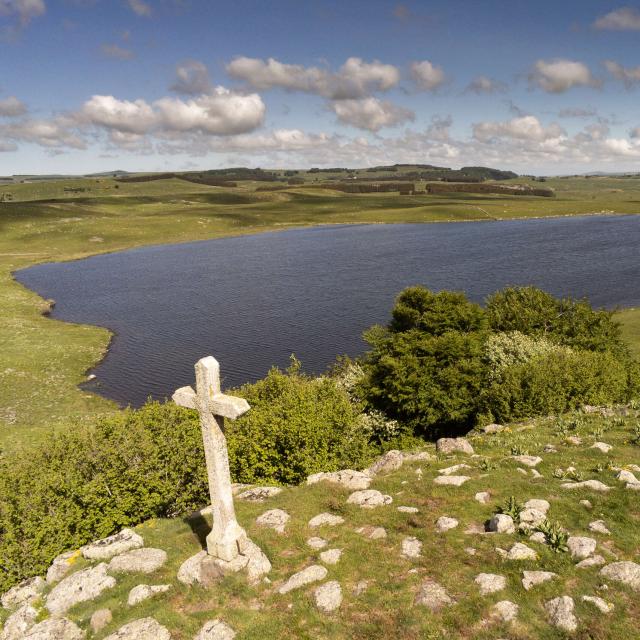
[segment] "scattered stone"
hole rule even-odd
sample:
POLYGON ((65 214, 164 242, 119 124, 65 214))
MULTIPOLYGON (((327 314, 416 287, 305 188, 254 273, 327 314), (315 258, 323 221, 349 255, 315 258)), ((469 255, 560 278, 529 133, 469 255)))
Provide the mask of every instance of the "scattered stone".
POLYGON ((366 525, 357 529, 356 528, 356 532, 370 539, 379 539, 386 538, 387 534, 386 530, 382 527, 378 527, 370 525, 366 525))
POLYGON ((487 504, 490 500, 490 493, 485 491, 484 492, 480 492, 476 493, 474 497, 476 501, 482 504, 487 504))
POLYGON ((347 502, 349 504, 356 504, 364 508, 374 508, 392 503, 393 499, 391 496, 382 494, 381 491, 369 489, 354 492, 348 497, 347 502))
POLYGON ((615 607, 613 603, 608 603, 603 599, 597 596, 582 595, 582 601, 590 603, 597 607, 600 612, 607 614, 613 611, 615 607))
POLYGON ((464 549, 465 553, 466 553, 471 556, 475 556, 477 552, 477 551, 475 548, 471 547, 465 547, 464 549))
POLYGON ((458 452, 470 455, 474 454, 473 446, 464 438, 441 438, 436 441, 436 451, 444 455, 458 452))
POLYGON ((527 470, 521 467, 519 467, 515 469, 518 472, 522 475, 527 476, 528 474, 527 470))
POLYGON ((523 524, 525 529, 530 530, 534 528, 546 520, 546 512, 533 508, 527 508, 520 513, 519 518, 521 525, 521 529, 523 524))
POLYGON ((290 520, 290 516, 286 511, 279 509, 271 509, 259 516, 256 520, 257 525, 271 528, 280 533, 284 533, 286 523, 290 520))
POLYGON ((94 634, 98 633, 109 624, 110 624, 113 618, 112 612, 108 608, 103 608, 95 611, 91 617, 90 622, 90 627, 94 634))
POLYGON ((530 472, 534 479, 543 478, 545 477, 541 474, 535 469, 530 469, 530 472))
POLYGON ((463 464, 458 464, 442 469, 438 470, 438 474, 448 476, 453 475, 462 470, 467 469, 472 469, 469 465, 462 463, 463 464))
POLYGON ((582 500, 580 500, 580 504, 586 508, 588 509, 592 509, 593 507, 592 503, 588 500, 584 499, 582 500))
POLYGON ((158 594, 167 592, 171 587, 171 585, 152 585, 141 584, 131 589, 128 596, 128 605, 133 606, 158 594))
POLYGON ((315 528, 322 526, 334 526, 339 525, 344 523, 344 518, 340 516, 325 512, 313 517, 309 522, 308 526, 315 528))
POLYGON ((631 471, 625 470, 620 470, 616 477, 620 482, 635 484, 639 482, 636 477, 631 471))
POLYGON ((427 461, 432 459, 434 457, 426 451, 420 451, 418 452, 412 452, 414 453, 408 452, 409 453, 403 452, 403 460, 406 462, 427 461))
POLYGON ((606 535, 610 535, 611 533, 609 529, 607 528, 606 523, 602 520, 592 521, 588 526, 589 530, 600 533, 606 535))
POLYGON ((312 537, 306 540, 306 544, 314 549, 319 549, 324 548, 328 544, 327 540, 320 537, 312 537))
POLYGON ((523 455, 517 455, 511 457, 519 463, 531 468, 535 467, 542 462, 542 458, 537 456, 523 455))
POLYGON ((532 549, 526 545, 522 543, 515 543, 508 552, 506 556, 507 560, 532 560, 537 558, 537 553, 532 549))
POLYGON ((373 477, 379 474, 392 472, 402 467, 404 460, 403 454, 397 450, 391 450, 387 452, 371 465, 366 471, 369 476, 373 477))
POLYGON ((529 540, 533 541, 534 542, 542 544, 546 544, 547 542, 545 534, 539 531, 536 531, 529 536, 529 540))
POLYGON ((524 505, 524 509, 534 509, 542 512, 546 514, 550 508, 550 504, 547 500, 541 499, 529 499, 524 505))
POLYGON ((415 514, 419 512, 419 509, 415 507, 407 506, 398 506, 397 509, 399 512, 406 513, 415 514))
POLYGON ((551 625, 568 632, 574 632, 577 628, 578 622, 573 612, 574 608, 574 602, 572 598, 568 596, 561 596, 546 602, 544 606, 549 618, 551 625))
POLYGON ((242 551, 243 555, 248 558, 246 568, 248 580, 250 584, 255 584, 264 576, 269 573, 272 567, 271 563, 260 547, 248 538, 244 543, 244 547, 242 551))
POLYGON ((20 640, 84 640, 85 634, 75 623, 65 618, 56 617, 50 618, 30 628, 24 636, 20 636, 20 640))
POLYGON ((482 427, 482 431, 486 434, 492 434, 497 433, 501 431, 505 428, 503 425, 492 423, 493 424, 486 425, 482 427))
POLYGON ((117 580, 107 574, 107 563, 101 563, 96 566, 79 571, 65 578, 54 587, 47 597, 46 602, 47 609, 53 614, 63 614, 70 608, 76 604, 95 599, 105 590, 114 587, 117 580))
POLYGON ((355 584, 352 591, 353 595, 357 597, 363 594, 369 587, 370 582, 367 580, 361 580, 355 584))
POLYGON ((278 593, 282 595, 311 583, 319 581, 324 579, 328 572, 324 566, 318 565, 312 565, 294 574, 278 589, 278 593))
POLYGON ((135 572, 144 573, 152 573, 164 565, 167 560, 167 554, 164 550, 151 548, 142 548, 133 550, 113 557, 108 566, 110 572, 124 572, 131 573, 135 572))
POLYGON ((592 555, 596 548, 597 544, 596 540, 592 538, 580 536, 570 536, 567 541, 567 546, 572 558, 576 560, 582 560, 592 555))
POLYGON ((640 565, 629 561, 622 561, 613 563, 604 567, 600 572, 603 577, 620 582, 628 586, 637 591, 640 591, 640 565))
POLYGON ((523 571, 522 585, 527 591, 536 586, 554 578, 558 574, 548 571, 523 571))
POLYGON ((496 514, 489 520, 488 527, 488 531, 500 533, 506 533, 508 534, 515 533, 515 525, 512 517, 506 514, 496 514))
POLYGON ((626 489, 631 490, 640 491, 640 482, 637 482, 635 483, 630 482, 626 484, 626 489))
POLYGON ((161 625, 153 618, 149 617, 133 621, 121 627, 114 633, 106 637, 104 640, 171 640, 171 634, 165 627, 161 625))
POLYGON ((342 592, 341 587, 338 581, 332 580, 322 585, 315 589, 314 594, 315 602, 318 609, 325 613, 330 613, 339 608, 342 602, 342 592))
POLYGON ((606 443, 602 442, 595 442, 591 447, 592 449, 596 449, 606 454, 607 453, 612 449, 612 446, 606 443))
POLYGON ((599 555, 594 555, 589 557, 588 557, 581 561, 576 564, 576 568, 590 568, 596 566, 603 566, 606 562, 603 556, 599 555))
POLYGON ((75 558, 80 555, 80 551, 70 551, 63 553, 56 557, 47 571, 46 578, 47 584, 53 584, 60 581, 69 571, 75 558))
POLYGON ((331 565, 335 565, 340 561, 343 550, 341 549, 331 549, 320 553, 320 558, 323 563, 331 565))
POLYGON ((405 537, 402 542, 402 550, 401 555, 406 558, 413 559, 420 557, 422 549, 423 544, 418 538, 414 537, 405 537))
POLYGON ((500 591, 506 587, 507 581, 505 577, 497 574, 481 573, 475 577, 475 583, 479 586, 481 595, 486 595, 500 591))
POLYGON ((430 578, 426 578, 421 585, 414 601, 416 605, 421 605, 425 606, 433 612, 437 612, 446 606, 455 605, 455 600, 448 594, 445 588, 430 578))
POLYGON ((492 609, 492 615, 504 622, 511 622, 516 619, 519 611, 519 606, 511 601, 505 600, 506 601, 501 601, 495 604, 492 609))
POLYGON ((551 444, 546 444, 543 450, 546 453, 557 453, 557 449, 555 445, 551 444))
POLYGON ((36 620, 38 613, 34 607, 27 603, 21 606, 7 618, 3 626, 0 630, 0 640, 21 640, 29 629, 35 625, 36 620))
POLYGON ((602 492, 606 492, 610 490, 610 487, 601 482, 597 480, 588 480, 580 482, 572 482, 560 484, 561 488, 568 489, 589 489, 595 491, 602 492))
POLYGON ((193 640, 233 640, 236 635, 235 631, 228 625, 224 622, 216 618, 215 620, 207 621, 203 626, 193 640))
POLYGON ((459 524, 458 520, 450 517, 442 516, 436 522, 436 530, 441 533, 445 532, 451 529, 456 528, 459 524))
POLYGON ((10 589, 4 594, 0 600, 3 607, 7 609, 12 609, 20 607, 25 604, 30 604, 39 598, 45 586, 45 582, 41 577, 37 576, 23 581, 10 589))
POLYGON ((177 576, 178 581, 185 585, 190 586, 197 583, 205 587, 209 587, 220 580, 223 575, 222 569, 216 564, 215 559, 203 550, 189 558, 183 562, 178 571, 177 576))
POLYGON ((261 487, 256 487, 245 491, 237 495, 238 498, 244 500, 258 502, 262 502, 279 494, 283 491, 281 487, 269 487, 263 486, 261 487))
POLYGON ((92 560, 108 560, 113 557, 134 549, 138 549, 144 546, 144 539, 130 528, 126 528, 118 533, 84 546, 80 549, 84 558, 92 560))
POLYGON ((578 436, 570 436, 566 438, 566 442, 571 445, 578 446, 582 444, 582 439, 578 436))
POLYGON ((372 480, 372 476, 364 472, 347 469, 334 472, 322 473, 317 473, 309 476, 305 482, 309 485, 324 481, 336 484, 350 490, 360 490, 368 488, 372 480))
POLYGON ((437 485, 456 486, 460 486, 471 479, 467 476, 438 476, 432 481, 437 485))
POLYGON ((464 532, 467 535, 483 535, 487 533, 484 525, 477 523, 470 523, 467 527, 464 532))

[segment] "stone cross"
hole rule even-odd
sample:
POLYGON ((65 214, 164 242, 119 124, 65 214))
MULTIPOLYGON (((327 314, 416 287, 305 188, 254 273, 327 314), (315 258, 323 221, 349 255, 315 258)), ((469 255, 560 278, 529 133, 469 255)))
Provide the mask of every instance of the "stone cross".
POLYGON ((224 418, 236 419, 251 409, 246 400, 221 393, 219 363, 211 355, 198 361, 195 366, 196 390, 188 386, 177 389, 172 398, 177 405, 198 410, 201 424, 213 517, 213 527, 206 539, 208 555, 228 562, 233 560, 244 551, 247 540, 246 532, 237 522, 234 509, 227 446, 224 431, 224 418))

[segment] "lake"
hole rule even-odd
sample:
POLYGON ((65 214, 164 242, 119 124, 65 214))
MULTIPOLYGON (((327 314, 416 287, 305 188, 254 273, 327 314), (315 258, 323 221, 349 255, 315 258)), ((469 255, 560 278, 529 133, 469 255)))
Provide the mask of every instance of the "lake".
POLYGON ((587 296, 595 306, 640 306, 640 216, 587 216, 576 217, 445 224, 366 225, 319 227, 182 244, 147 247, 70 262, 38 265, 16 273, 16 279, 46 298, 57 300, 53 318, 108 327, 116 334, 105 360, 94 370, 97 380, 85 386, 124 405, 140 406, 147 398, 168 398, 176 388, 193 382, 193 364, 202 356, 212 354, 221 362, 224 388, 263 377, 272 365, 287 367, 290 353, 295 353, 307 372, 320 373, 340 354, 359 355, 366 347, 360 336, 369 325, 387 322, 396 294, 407 285, 421 284, 430 288, 462 290, 479 303, 493 291, 514 284, 539 286, 556 295, 587 296))

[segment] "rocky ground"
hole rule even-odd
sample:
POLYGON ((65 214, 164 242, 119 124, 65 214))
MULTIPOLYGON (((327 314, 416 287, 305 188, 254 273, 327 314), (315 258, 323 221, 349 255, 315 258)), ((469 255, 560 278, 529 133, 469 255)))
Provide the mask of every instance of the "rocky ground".
POLYGON ((413 453, 390 452, 367 470, 312 475, 305 486, 285 488, 237 487, 237 516, 256 546, 238 573, 202 563, 202 547, 209 525, 208 509, 184 519, 154 520, 55 559, 47 575, 33 579, 2 595, 0 640, 73 640, 87 638, 118 640, 313 638, 463 638, 467 639, 637 638, 640 621, 640 428, 637 410, 587 410, 576 414, 505 427, 493 425, 464 439, 444 440, 413 453))

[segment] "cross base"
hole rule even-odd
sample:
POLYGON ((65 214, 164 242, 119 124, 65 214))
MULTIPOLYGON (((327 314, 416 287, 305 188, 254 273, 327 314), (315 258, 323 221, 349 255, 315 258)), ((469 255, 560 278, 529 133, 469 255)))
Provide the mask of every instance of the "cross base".
POLYGON ((234 526, 229 528, 221 537, 215 528, 206 536, 207 550, 208 555, 226 562, 232 561, 238 557, 238 555, 242 555, 246 548, 247 538, 246 532, 236 522, 234 526))

